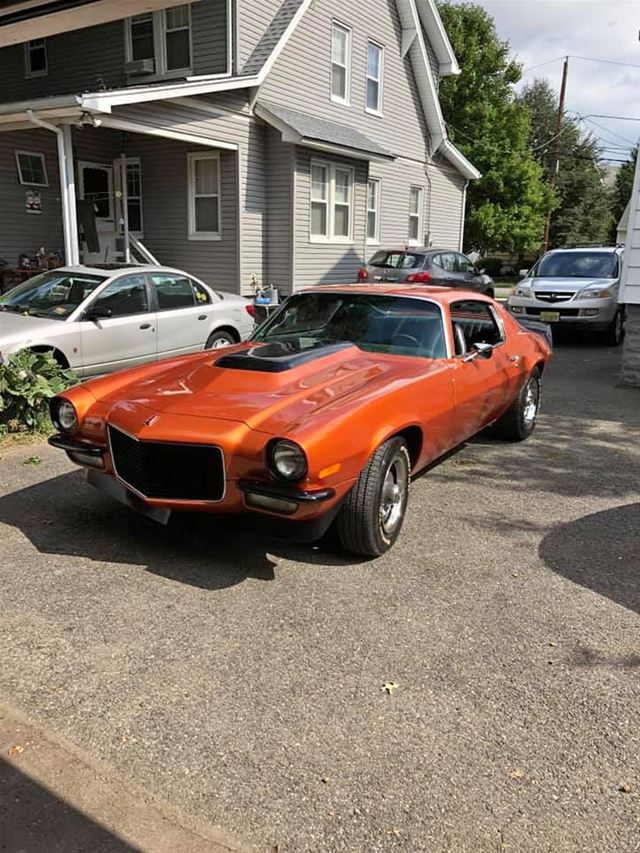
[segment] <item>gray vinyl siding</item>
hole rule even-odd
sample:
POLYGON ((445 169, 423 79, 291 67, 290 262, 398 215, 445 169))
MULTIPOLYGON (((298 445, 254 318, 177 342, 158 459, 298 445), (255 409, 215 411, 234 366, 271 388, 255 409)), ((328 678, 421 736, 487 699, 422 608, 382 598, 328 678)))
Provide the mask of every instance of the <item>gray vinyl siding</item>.
POLYGON ((465 178, 455 171, 435 162, 427 168, 430 180, 429 223, 430 244, 436 246, 450 247, 456 249, 461 248, 464 219, 464 189, 466 182, 465 178))
POLYGON ((371 163, 370 176, 380 180, 380 236, 379 245, 368 241, 367 248, 368 258, 381 246, 392 247, 403 246, 408 242, 409 230, 410 192, 412 185, 423 189, 422 233, 424 239, 428 231, 429 189, 424 165, 411 160, 400 159, 392 163, 371 163))
POLYGON ((24 253, 33 257, 43 245, 47 251, 55 252, 63 248, 63 239, 60 208, 60 189, 55 138, 54 134, 34 129, 33 131, 0 133, 0 207, 2 212, 0 218, 0 255, 12 268, 17 265, 19 255, 24 253), (36 188, 41 194, 42 214, 26 213, 25 192, 29 187, 19 184, 14 153, 16 149, 44 153, 49 186, 36 188))
MULTIPOLYGON (((41 77, 25 78, 24 45, 17 45, 0 49, 0 99, 4 102, 18 101, 55 95, 138 85, 157 78, 141 77, 127 78, 124 71, 125 57, 125 20, 119 20, 105 24, 64 33, 47 39, 48 75, 41 77)), ((201 0, 192 5, 192 37, 193 75, 224 73, 227 67, 227 0, 201 0)))
POLYGON ((368 164, 364 161, 334 157, 302 148, 297 153, 295 180, 295 261, 294 290, 322 283, 356 282, 357 270, 364 264, 365 242, 367 178, 368 164), (353 240, 349 243, 319 243, 310 241, 310 166, 312 159, 352 168, 354 172, 353 213, 353 240))
POLYGON ((297 150, 292 146, 281 142, 280 136, 275 130, 269 129, 267 133, 267 144, 266 149, 268 168, 266 172, 266 186, 269 206, 267 215, 265 247, 266 262, 265 281, 277 287, 280 292, 289 292, 292 288, 293 260, 293 227, 294 223, 293 196, 293 173, 297 150))
POLYGON ((261 89, 260 97, 266 102, 272 102, 357 129, 396 155, 424 162, 428 157, 429 138, 410 59, 401 57, 401 27, 395 2, 388 0, 368 0, 365 15, 361 0, 316 0, 304 15, 261 89), (331 102, 331 21, 333 17, 352 28, 352 62, 350 106, 331 102), (383 117, 371 115, 365 111, 365 85, 367 43, 370 38, 385 47, 383 117), (310 56, 313 60, 313 73, 310 73, 310 56))
POLYGON ((238 68, 242 69, 253 50, 267 29, 282 4, 283 0, 236 0, 237 16, 237 36, 238 68))

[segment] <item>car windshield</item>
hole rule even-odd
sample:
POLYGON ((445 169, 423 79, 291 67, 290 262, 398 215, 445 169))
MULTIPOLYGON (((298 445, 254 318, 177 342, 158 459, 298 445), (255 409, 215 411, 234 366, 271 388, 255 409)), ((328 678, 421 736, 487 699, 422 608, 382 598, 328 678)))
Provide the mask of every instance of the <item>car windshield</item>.
POLYGON ((423 256, 416 253, 379 251, 370 260, 369 265, 389 269, 399 269, 404 270, 417 268, 422 264, 423 256))
POLYGON ((616 253, 594 252, 555 252, 542 258, 533 272, 534 277, 569 277, 592 278, 615 278, 618 274, 618 261, 616 253))
POLYGON ((297 352, 332 343, 343 342, 353 343, 364 351, 433 358, 447 357, 441 312, 437 304, 425 300, 391 295, 334 293, 301 293, 290 297, 283 305, 256 333, 253 340, 262 343, 286 342, 297 352))
POLYGON ((11 290, 0 298, 0 310, 59 320, 64 320, 101 284, 106 280, 106 276, 93 275, 66 271, 48 271, 29 279, 11 290))

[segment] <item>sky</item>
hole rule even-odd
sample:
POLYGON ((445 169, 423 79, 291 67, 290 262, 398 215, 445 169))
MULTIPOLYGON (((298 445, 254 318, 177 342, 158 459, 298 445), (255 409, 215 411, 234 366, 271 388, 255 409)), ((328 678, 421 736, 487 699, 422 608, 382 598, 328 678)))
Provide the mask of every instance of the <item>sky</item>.
POLYGON ((514 56, 524 65, 525 72, 518 88, 538 77, 545 77, 559 92, 564 55, 570 54, 565 108, 583 116, 581 127, 595 134, 606 149, 603 153, 604 158, 613 162, 626 159, 630 148, 640 138, 640 0, 472 0, 484 8, 494 17, 498 36, 510 42, 514 56), (639 119, 635 121, 604 118, 599 115, 624 116, 639 119), (576 57, 586 57, 609 60, 609 63, 588 61, 576 57), (614 61, 627 63, 638 67, 610 64, 614 61))

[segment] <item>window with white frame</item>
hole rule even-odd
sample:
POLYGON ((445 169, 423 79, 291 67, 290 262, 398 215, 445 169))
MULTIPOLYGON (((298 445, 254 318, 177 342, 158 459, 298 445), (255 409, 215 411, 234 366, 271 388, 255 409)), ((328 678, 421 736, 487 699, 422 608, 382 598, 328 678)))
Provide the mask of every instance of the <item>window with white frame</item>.
POLYGON ((384 52, 383 48, 379 45, 370 41, 367 47, 366 99, 366 110, 371 113, 382 114, 383 98, 383 74, 384 52))
POLYGON ((351 30, 343 25, 333 22, 332 27, 332 43, 331 82, 331 100, 338 102, 348 104, 350 96, 351 50, 351 30))
POLYGON ((19 182, 23 185, 46 187, 49 185, 44 156, 42 153, 16 150, 15 155, 19 182))
POLYGON ((310 238, 312 242, 350 242, 352 238, 353 222, 353 170, 350 168, 314 161, 311 166, 310 219, 310 238))
POLYGON ((369 179, 368 184, 367 209, 367 241, 371 243, 378 243, 380 238, 380 188, 381 184, 379 179, 369 179))
POLYGON ((409 223, 409 228, 408 235, 410 244, 416 245, 420 243, 420 238, 422 227, 423 188, 412 186, 410 190, 409 223))
POLYGON ((191 13, 189 3, 168 9, 141 14, 127 19, 126 34, 126 49, 127 61, 132 62, 147 60, 153 60, 155 64, 155 73, 160 74, 190 70, 192 65, 191 52, 191 13))
POLYGON ((24 43, 25 59, 25 76, 29 78, 43 76, 47 75, 48 70, 47 47, 44 37, 24 43))
POLYGON ((220 160, 217 152, 208 152, 204 153, 189 153, 188 158, 188 192, 189 198, 188 235, 190 240, 217 240, 221 238, 220 215, 220 160))

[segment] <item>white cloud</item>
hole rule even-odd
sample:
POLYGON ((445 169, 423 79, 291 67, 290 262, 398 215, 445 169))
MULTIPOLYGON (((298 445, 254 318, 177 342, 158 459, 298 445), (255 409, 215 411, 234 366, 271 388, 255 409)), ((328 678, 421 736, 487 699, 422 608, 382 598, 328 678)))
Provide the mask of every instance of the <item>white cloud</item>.
MULTIPOLYGON (((538 77, 547 78, 557 92, 560 87, 563 56, 570 54, 566 106, 583 116, 598 114, 625 116, 640 119, 640 68, 585 60, 577 57, 590 57, 640 66, 639 32, 640 28, 640 4, 634 0, 476 0, 477 4, 485 8, 494 18, 498 35, 510 42, 514 56, 524 65, 525 71, 521 85, 538 77)), ((595 117, 583 123, 582 127, 596 133, 607 148, 604 156, 613 160, 626 158, 628 149, 640 138, 640 121, 625 121, 595 117)))

